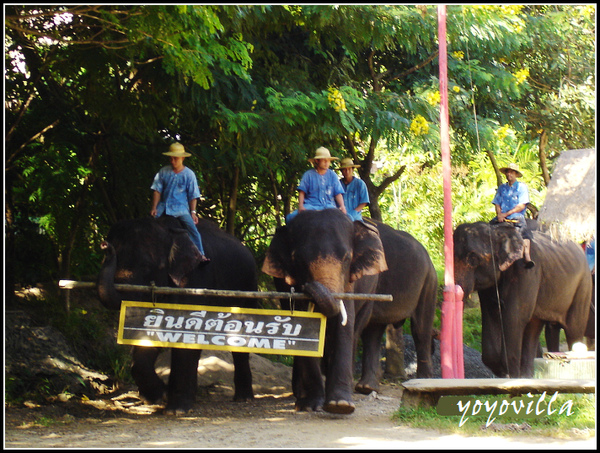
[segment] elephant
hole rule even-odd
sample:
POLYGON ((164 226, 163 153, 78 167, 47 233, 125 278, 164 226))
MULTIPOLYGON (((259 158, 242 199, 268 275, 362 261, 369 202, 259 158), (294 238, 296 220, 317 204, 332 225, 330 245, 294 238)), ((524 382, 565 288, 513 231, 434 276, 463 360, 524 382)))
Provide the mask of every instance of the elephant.
POLYGON ((565 330, 568 346, 583 339, 590 306, 592 284, 585 256, 578 245, 570 241, 557 242, 541 231, 532 231, 534 237, 531 243, 531 256, 536 264, 532 269, 525 269, 522 257, 523 240, 515 227, 508 223, 490 224, 483 221, 458 225, 453 233, 455 282, 463 289, 465 299, 473 291, 478 291, 482 314, 482 361, 497 377, 532 377, 534 360, 539 343, 540 332, 548 322, 558 324, 565 330))
MULTIPOLYGON (((156 218, 151 217, 119 221, 111 227, 106 240, 102 245, 105 255, 97 280, 98 295, 102 304, 109 309, 120 309, 122 300, 150 300, 148 293, 128 292, 123 295, 116 290, 114 284, 121 283, 144 285, 168 286, 253 291, 257 291, 257 268, 253 255, 241 242, 231 235, 221 230, 210 220, 200 218, 197 226, 202 236, 206 253, 212 258, 209 264, 200 264, 200 253, 193 244, 187 232, 176 218, 167 215, 156 218)), ((194 407, 197 388, 197 370, 201 349, 171 348, 171 368, 167 386, 155 372, 155 362, 159 354, 165 348, 133 346, 131 371, 141 397, 152 404, 166 400, 165 413, 181 414, 190 411, 194 407)), ((252 377, 248 353, 233 352, 235 401, 253 399, 252 377)), ((234 305, 247 308, 256 308, 255 299, 243 298, 205 297, 201 299, 187 295, 156 296, 156 302, 199 305, 228 306, 234 305)))
POLYGON ((387 263, 389 269, 379 274, 375 293, 380 294, 391 294, 394 301, 374 303, 367 326, 362 331, 361 336, 363 349, 362 356, 362 376, 355 388, 357 392, 367 394, 378 390, 381 376, 380 363, 380 348, 382 336, 388 324, 393 324, 394 328, 400 328, 407 318, 411 318, 411 330, 417 354, 417 378, 433 378, 432 358, 433 348, 432 338, 436 304, 438 279, 436 271, 427 250, 409 233, 396 230, 385 224, 372 220, 365 220, 376 225, 382 242, 387 263))
MULTIPOLYGON (((382 244, 376 229, 360 221, 352 222, 348 216, 336 209, 302 211, 286 225, 278 228, 268 248, 262 268, 263 272, 273 277, 277 291, 288 292, 293 288, 302 290, 314 300, 315 310, 324 314, 327 318, 324 354, 321 364, 325 375, 325 386, 321 375, 320 358, 295 356, 293 365, 292 388, 296 401, 295 406, 298 411, 314 410, 342 414, 351 414, 355 408, 352 398, 353 390, 353 358, 355 339, 355 324, 365 325, 370 315, 373 301, 357 300, 336 301, 331 293, 351 293, 360 287, 360 292, 374 293, 377 280, 373 277, 387 268, 382 244), (362 277, 361 284, 355 286, 362 277)), ((308 310, 308 301, 301 299, 295 302, 295 309, 308 310)), ((282 308, 288 308, 283 301, 282 308)))
POLYGON ((329 209, 321 211, 303 211, 287 225, 278 229, 269 247, 262 270, 273 277, 278 291, 289 291, 292 287, 300 289, 313 297, 317 310, 328 316, 325 349, 322 365, 326 379, 324 386, 318 359, 302 357, 295 357, 292 384, 298 410, 323 410, 334 413, 348 414, 353 412, 355 407, 352 401, 354 356, 359 336, 364 330, 363 378, 358 387, 361 391, 377 387, 379 378, 379 346, 383 331, 388 323, 400 324, 409 316, 419 345, 420 370, 423 376, 431 376, 431 346, 437 276, 425 249, 408 234, 396 231, 379 222, 365 221, 352 221, 338 210, 329 209), (384 291, 394 296, 394 302, 381 302, 344 300, 343 305, 347 314, 347 323, 342 324, 339 306, 330 295, 337 292, 372 294, 384 291))

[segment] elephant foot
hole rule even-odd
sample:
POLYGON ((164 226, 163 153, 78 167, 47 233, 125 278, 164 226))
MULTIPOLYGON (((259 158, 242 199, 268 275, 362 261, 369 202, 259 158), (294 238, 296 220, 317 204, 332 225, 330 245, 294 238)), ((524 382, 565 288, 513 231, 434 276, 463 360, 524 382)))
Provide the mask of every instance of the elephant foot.
POLYGON ((252 394, 248 395, 247 394, 243 395, 234 395, 233 401, 236 402, 244 402, 253 401, 254 399, 254 395, 252 394))
POLYGON ((351 402, 342 400, 338 401, 330 401, 324 405, 323 409, 328 412, 336 414, 342 414, 346 415, 354 412, 355 408, 354 404, 351 402))
POLYGON ((358 393, 368 395, 372 393, 373 392, 378 392, 379 390, 379 385, 370 385, 369 383, 365 383, 359 382, 355 387, 355 391, 358 393))
POLYGON ((187 403, 181 403, 177 405, 173 404, 167 404, 164 410, 164 415, 180 416, 189 414, 193 409, 194 403, 190 403, 186 402, 187 403))
POLYGON ((147 404, 151 405, 164 404, 167 400, 167 396, 166 387, 161 389, 151 390, 145 390, 145 391, 138 389, 140 399, 141 399, 147 404))
POLYGON ((185 410, 187 409, 175 408, 166 408, 164 409, 164 413, 165 415, 174 416, 183 416, 188 414, 192 412, 192 408, 185 410))
POLYGON ((295 404, 295 410, 298 412, 323 412, 323 399, 316 400, 304 399, 298 399, 295 404))

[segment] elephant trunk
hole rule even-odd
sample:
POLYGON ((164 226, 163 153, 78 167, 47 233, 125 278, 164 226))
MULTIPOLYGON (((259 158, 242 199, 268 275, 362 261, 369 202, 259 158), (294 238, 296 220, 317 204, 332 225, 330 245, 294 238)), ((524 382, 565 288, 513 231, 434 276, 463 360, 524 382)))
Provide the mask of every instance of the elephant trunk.
POLYGON ((329 289, 319 282, 313 281, 304 285, 304 291, 313 298, 314 301, 320 312, 329 318, 338 315, 340 312, 340 306, 344 303, 337 302, 333 297, 329 289))
POLYGON ((105 252, 105 256, 97 281, 97 289, 99 298, 102 305, 109 309, 119 310, 121 306, 122 298, 115 288, 114 281, 115 274, 117 263, 117 257, 115 249, 110 243, 104 241, 101 243, 101 247, 105 252))

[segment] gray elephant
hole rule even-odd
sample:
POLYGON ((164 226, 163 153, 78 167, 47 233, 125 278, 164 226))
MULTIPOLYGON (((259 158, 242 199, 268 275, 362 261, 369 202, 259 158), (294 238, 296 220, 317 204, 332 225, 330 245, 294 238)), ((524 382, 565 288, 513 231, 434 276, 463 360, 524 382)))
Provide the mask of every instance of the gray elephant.
POLYGON ((350 413, 355 410, 352 401, 353 385, 353 358, 359 336, 364 330, 363 340, 364 346, 363 377, 358 387, 359 391, 371 391, 378 387, 380 374, 379 353, 381 337, 386 325, 391 323, 398 325, 410 316, 419 352, 419 369, 423 377, 431 377, 432 324, 435 313, 435 300, 437 276, 425 249, 408 234, 396 231, 378 222, 353 222, 337 209, 302 212, 286 226, 278 229, 268 250, 262 270, 275 278, 275 285, 279 291, 289 291, 291 287, 304 291, 314 298, 317 309, 328 316, 325 352, 322 364, 326 378, 324 387, 318 360, 312 358, 296 357, 294 361, 293 386, 297 410, 324 410, 335 413, 350 413), (342 326, 339 307, 330 294, 337 292, 351 292, 369 294, 380 292, 394 295, 394 302, 344 301, 348 321, 342 326))
POLYGON ((592 284, 586 260, 581 248, 573 242, 556 242, 543 232, 533 231, 534 237, 531 244, 531 256, 536 264, 532 269, 525 269, 522 257, 523 240, 513 225, 502 223, 493 225, 483 222, 458 225, 454 233, 454 259, 456 284, 461 286, 466 298, 472 291, 478 291, 482 313, 482 360, 498 377, 533 377, 533 363, 538 347, 540 334, 546 323, 555 323, 564 328, 569 346, 583 338, 590 307, 592 284))
MULTIPOLYGON (((157 219, 151 217, 120 221, 111 227, 107 239, 102 246, 106 253, 97 281, 98 294, 102 304, 109 309, 119 309, 123 300, 149 300, 149 293, 126 292, 122 295, 115 288, 114 283, 149 285, 152 281, 158 286, 170 286, 251 291, 257 291, 257 270, 255 261, 250 251, 235 238, 221 230, 210 221, 201 218, 197 226, 202 236, 206 253, 212 258, 210 264, 198 266, 200 254, 177 219, 169 216, 163 216, 157 219)), ((167 386, 155 372, 155 361, 163 348, 133 346, 132 375, 143 398, 150 402, 159 402, 166 397, 167 403, 165 409, 166 413, 183 413, 192 409, 197 391, 197 368, 201 350, 172 348, 171 369, 167 386)), ((253 398, 252 379, 248 353, 233 353, 235 394, 234 400, 244 400, 253 398)), ((255 299, 182 296, 158 296, 156 302, 200 305, 256 307, 255 299)))
POLYGON ((393 302, 374 302, 367 326, 362 331, 361 336, 363 348, 362 359, 362 375, 356 387, 356 391, 367 394, 378 390, 381 376, 380 361, 381 340, 387 324, 393 324, 395 328, 400 328, 408 317, 411 321, 411 331, 417 355, 417 378, 433 378, 432 355, 433 351, 432 334, 436 303, 438 279, 434 266, 426 249, 408 233, 396 230, 380 222, 367 220, 375 225, 379 233, 385 253, 388 269, 377 276, 377 284, 375 292, 379 294, 392 294, 393 302))
MULTIPOLYGON (((360 292, 374 293, 377 279, 371 277, 387 269, 382 243, 376 229, 361 222, 353 222, 337 208, 318 211, 310 210, 301 212, 285 226, 278 228, 268 249, 262 269, 266 274, 273 276, 277 290, 287 292, 293 287, 308 294, 314 299, 316 310, 327 316, 325 348, 323 360, 311 357, 294 357, 292 384, 297 410, 325 410, 329 412, 344 414, 352 413, 355 407, 352 401, 353 387, 353 352, 355 340, 355 325, 366 325, 373 302, 348 300, 338 301, 333 298, 332 293, 351 293, 360 286, 360 292), (325 386, 322 379, 321 364, 325 375, 325 386), (356 289, 354 283, 364 278, 356 289)), ((296 304, 297 309, 306 310, 309 302, 299 300, 296 304)))

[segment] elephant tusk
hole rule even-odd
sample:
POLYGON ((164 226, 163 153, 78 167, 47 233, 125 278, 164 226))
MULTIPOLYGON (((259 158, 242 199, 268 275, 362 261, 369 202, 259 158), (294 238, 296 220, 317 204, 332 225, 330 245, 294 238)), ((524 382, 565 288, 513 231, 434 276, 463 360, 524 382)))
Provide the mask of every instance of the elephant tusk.
POLYGON ((347 314, 343 300, 340 299, 339 301, 340 305, 340 312, 342 319, 341 324, 343 325, 341 326, 346 326, 347 322, 347 314))

